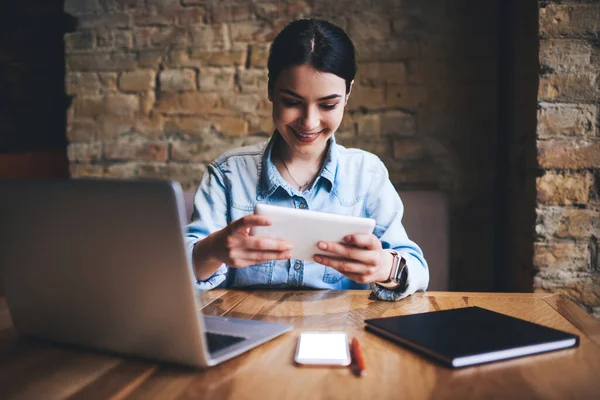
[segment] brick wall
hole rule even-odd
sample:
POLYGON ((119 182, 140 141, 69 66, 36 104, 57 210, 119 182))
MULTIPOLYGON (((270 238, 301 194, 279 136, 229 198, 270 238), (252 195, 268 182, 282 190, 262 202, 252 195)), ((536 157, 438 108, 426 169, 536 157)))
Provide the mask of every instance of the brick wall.
POLYGON ((541 69, 538 97, 537 157, 541 173, 537 180, 537 215, 534 254, 535 273, 534 286, 537 291, 562 292, 600 319, 600 136, 600 41, 600 6, 599 2, 545 1, 540 3, 539 16, 540 43, 539 60, 541 69))
POLYGON ((77 31, 66 35, 66 91, 72 98, 67 127, 71 176, 77 177, 92 176, 115 177, 157 176, 178 179, 188 191, 197 187, 207 163, 229 148, 265 140, 272 131, 271 110, 266 91, 268 45, 276 33, 292 19, 311 16, 326 18, 343 27, 354 41, 358 52, 358 74, 346 115, 337 137, 343 145, 362 148, 380 156, 390 170, 391 178, 398 189, 440 189, 450 194, 452 288, 467 290, 487 290, 492 288, 493 206, 497 104, 497 54, 498 32, 497 1, 341 0, 329 1, 295 0, 264 0, 250 1, 216 0, 65 0, 65 11, 79 20, 77 31))

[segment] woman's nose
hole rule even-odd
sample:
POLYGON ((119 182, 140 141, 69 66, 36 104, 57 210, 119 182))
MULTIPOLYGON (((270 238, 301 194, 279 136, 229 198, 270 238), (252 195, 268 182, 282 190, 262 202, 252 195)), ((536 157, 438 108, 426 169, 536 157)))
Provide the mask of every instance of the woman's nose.
POLYGON ((300 124, 304 130, 308 132, 312 132, 313 130, 318 128, 320 124, 320 116, 318 110, 316 110, 310 106, 305 109, 303 114, 300 119, 300 124))

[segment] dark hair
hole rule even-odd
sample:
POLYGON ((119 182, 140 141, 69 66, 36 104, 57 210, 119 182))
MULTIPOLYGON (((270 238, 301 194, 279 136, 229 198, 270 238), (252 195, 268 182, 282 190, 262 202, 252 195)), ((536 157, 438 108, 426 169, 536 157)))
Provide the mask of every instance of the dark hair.
POLYGON ((325 20, 313 19, 301 19, 289 23, 275 38, 271 46, 268 61, 268 89, 272 92, 276 80, 281 71, 289 66, 304 65, 309 65, 318 71, 332 73, 344 79, 346 83, 346 93, 350 92, 350 86, 356 74, 356 67, 354 46, 351 40, 341 28, 325 20))

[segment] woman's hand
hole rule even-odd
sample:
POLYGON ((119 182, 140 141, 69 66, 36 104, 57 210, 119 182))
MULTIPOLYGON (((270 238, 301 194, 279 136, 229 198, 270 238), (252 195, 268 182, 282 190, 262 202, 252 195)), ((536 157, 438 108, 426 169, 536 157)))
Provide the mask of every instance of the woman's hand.
POLYGON ((267 226, 271 225, 271 221, 267 217, 256 215, 248 215, 232 222, 224 228, 216 233, 213 241, 214 249, 214 256, 224 263, 231 267, 240 268, 260 263, 265 261, 290 259, 291 255, 291 245, 286 241, 264 236, 250 236, 250 229, 255 226, 267 226))
POLYGON ((362 284, 376 282, 383 282, 388 279, 392 265, 393 257, 388 251, 383 250, 379 239, 374 234, 355 234, 344 237, 344 243, 330 242, 326 242, 322 241, 318 243, 318 248, 334 254, 332 255, 319 254, 314 257, 316 262, 333 268, 354 281, 362 284))

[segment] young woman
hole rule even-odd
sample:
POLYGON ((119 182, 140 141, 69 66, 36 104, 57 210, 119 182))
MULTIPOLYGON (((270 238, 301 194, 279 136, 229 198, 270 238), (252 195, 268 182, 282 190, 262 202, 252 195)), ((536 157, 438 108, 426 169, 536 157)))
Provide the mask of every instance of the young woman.
POLYGON ((389 178, 384 164, 375 155, 356 149, 348 149, 335 143, 334 134, 340 125, 351 90, 356 69, 353 43, 342 29, 326 21, 312 19, 294 21, 281 31, 272 43, 268 63, 268 96, 273 105, 273 120, 276 129, 268 143, 236 149, 225 153, 209 165, 194 199, 193 222, 187 227, 186 239, 199 289, 206 290, 216 287, 261 288, 371 289, 378 298, 385 300, 398 300, 427 287, 429 279, 428 267, 419 247, 409 239, 402 224, 403 205, 389 178), (291 253, 289 243, 271 238, 248 235, 251 226, 270 225, 267 217, 252 215, 255 204, 262 202, 282 206, 373 218, 377 221, 373 234, 350 235, 344 243, 322 242, 317 245, 335 256, 318 255, 310 262, 290 259, 291 253))

